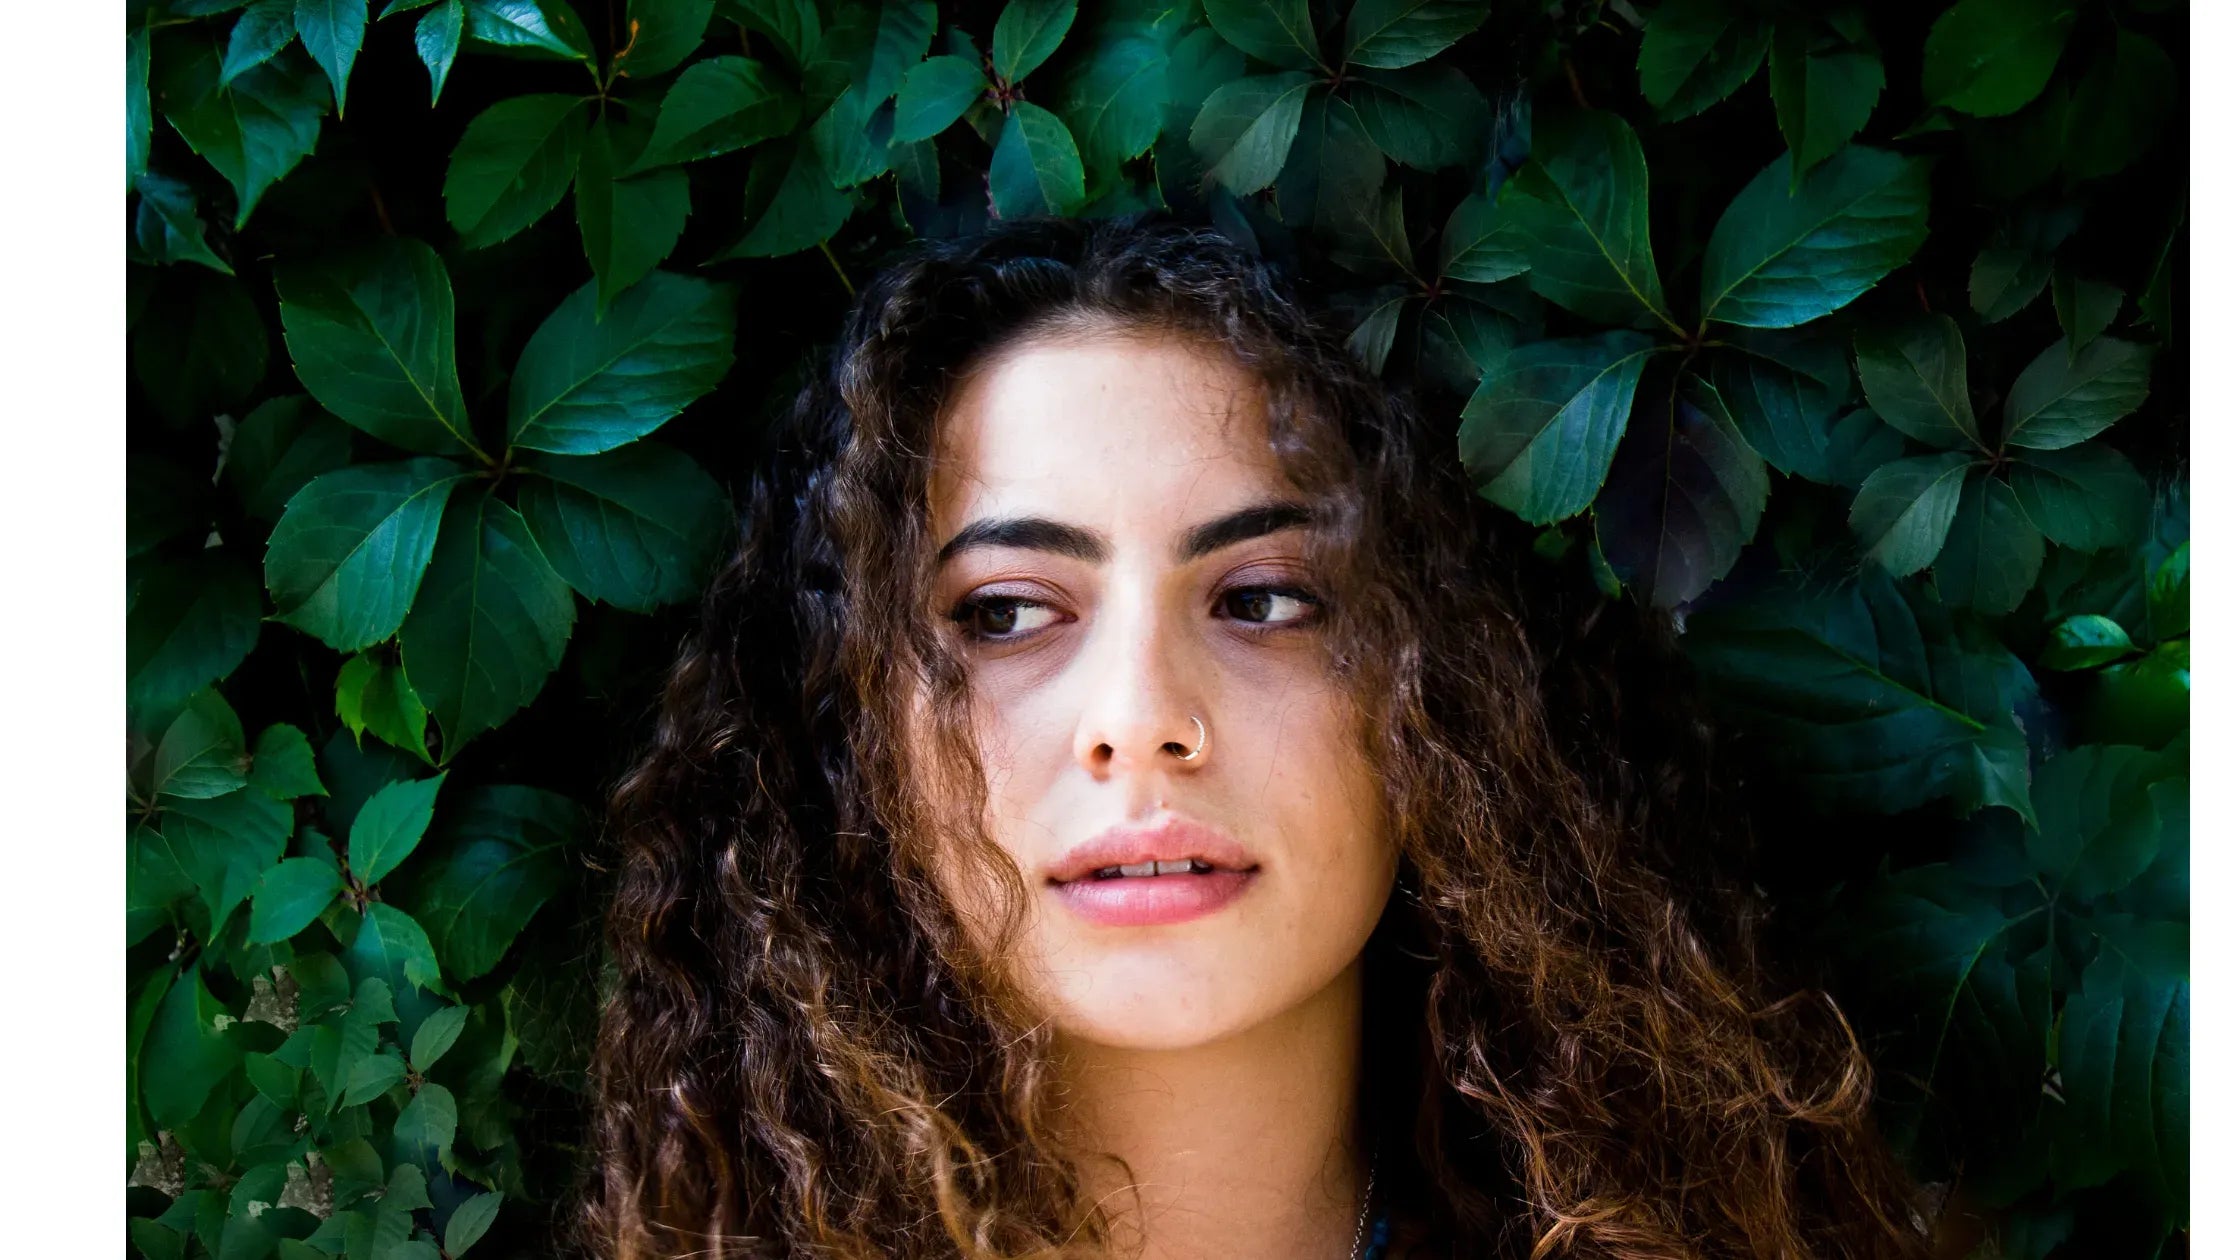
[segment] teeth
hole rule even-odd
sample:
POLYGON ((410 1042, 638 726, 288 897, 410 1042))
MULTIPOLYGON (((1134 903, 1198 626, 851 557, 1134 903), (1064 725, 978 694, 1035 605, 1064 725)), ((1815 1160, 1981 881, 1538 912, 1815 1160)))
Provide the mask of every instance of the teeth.
POLYGON ((1157 873, 1162 874, 1189 873, 1193 870, 1194 864, 1189 858, 1179 860, 1156 862, 1157 873))
POLYGON ((1117 869, 1122 876, 1149 876, 1159 873, 1159 862, 1146 862, 1120 865, 1117 869))
POLYGON ((1094 871, 1094 878, 1105 879, 1180 874, 1204 874, 1213 871, 1211 866, 1197 859, 1178 859, 1169 861, 1153 861, 1104 867, 1094 871))

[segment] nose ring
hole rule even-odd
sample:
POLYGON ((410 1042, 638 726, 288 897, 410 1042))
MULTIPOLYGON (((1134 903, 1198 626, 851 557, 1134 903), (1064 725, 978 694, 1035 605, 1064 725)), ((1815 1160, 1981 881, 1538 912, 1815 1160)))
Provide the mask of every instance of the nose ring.
POLYGON ((1198 746, 1187 754, 1178 754, 1179 759, 1185 761, 1195 760, 1200 754, 1204 748, 1207 736, 1205 724, 1195 715, 1191 715, 1191 720, 1197 725, 1199 736, 1198 746))

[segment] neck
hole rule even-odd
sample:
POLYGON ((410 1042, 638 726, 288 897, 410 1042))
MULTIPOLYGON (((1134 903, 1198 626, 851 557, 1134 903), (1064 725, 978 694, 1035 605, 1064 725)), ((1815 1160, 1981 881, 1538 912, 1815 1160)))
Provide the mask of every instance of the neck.
POLYGON ((1072 1097, 1070 1138, 1084 1150, 1118 1155, 1129 1169, 1092 1157, 1083 1162, 1087 1193, 1115 1219, 1115 1253, 1147 1260, 1347 1260, 1369 1172, 1358 1141, 1356 1106, 1361 1040, 1361 966, 1358 960, 1322 991, 1278 1017, 1219 1041, 1182 1050, 1137 1050, 1065 1041, 1060 1064, 1072 1097))

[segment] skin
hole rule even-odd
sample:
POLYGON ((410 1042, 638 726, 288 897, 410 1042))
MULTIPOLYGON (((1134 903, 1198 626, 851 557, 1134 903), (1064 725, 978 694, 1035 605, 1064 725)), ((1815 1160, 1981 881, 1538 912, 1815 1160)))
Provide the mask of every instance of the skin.
MULTIPOLYGON (((1018 545, 968 546, 943 561, 930 610, 964 647, 972 674, 976 737, 989 782, 988 831, 1027 881, 1026 931, 1006 963, 1055 1026, 1076 1142, 1126 1159, 1135 1176, 1092 1162, 1092 1193, 1121 1206, 1120 1240, 1148 1259, 1349 1256, 1366 1171, 1354 1135, 1361 1011, 1359 956, 1391 892, 1397 863, 1351 705, 1326 670, 1311 597, 1316 588, 1296 525, 1179 556, 1192 528, 1270 501, 1303 502, 1268 451, 1265 396, 1257 382, 1216 347, 1169 335, 1081 327, 1008 345, 957 384, 939 426, 929 506, 936 541, 989 518, 1043 517, 1087 534, 1093 557, 1018 545), (1244 895, 1206 917, 1153 927, 1101 926, 1072 913, 1043 872, 1066 849, 1111 826, 1178 813, 1227 832, 1260 863, 1244 895), (1174 753, 1200 745, 1193 714, 1207 726, 1202 753, 1187 763, 1174 753)), ((993 901, 954 860, 940 862, 943 889, 972 923, 993 901)))

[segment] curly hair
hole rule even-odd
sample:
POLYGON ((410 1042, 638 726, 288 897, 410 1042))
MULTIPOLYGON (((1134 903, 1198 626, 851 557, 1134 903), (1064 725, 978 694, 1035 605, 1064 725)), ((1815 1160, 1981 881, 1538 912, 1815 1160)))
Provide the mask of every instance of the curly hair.
POLYGON ((1184 334, 1224 350, 1265 385, 1273 453, 1314 507, 1308 558, 1333 597, 1324 635, 1330 666, 1354 700, 1402 858, 1400 884, 1367 948, 1363 1105, 1395 1172, 1393 1210, 1451 1255, 1521 1257, 1926 1256, 1922 1202, 1873 1128, 1870 1069, 1837 1008, 1815 988, 1780 992, 1757 947, 1763 912, 1735 870, 1748 830, 1717 776, 1717 743, 1691 704, 1670 621, 1554 579, 1523 527, 1471 493, 1445 431, 1358 364, 1277 271, 1217 233, 1152 215, 1094 223, 1042 219, 919 246, 870 284, 750 476, 737 551, 711 583, 696 631, 669 675, 649 747, 612 796, 611 976, 596 1053, 595 1151, 581 1224, 591 1250, 609 1256, 1000 1257, 1092 1253, 1113 1236, 1104 1208, 1083 1202, 1082 1153, 1062 1148, 1048 1031, 969 940, 928 874, 946 793, 980 800, 963 669, 919 610, 933 569, 924 508, 934 425, 953 381, 999 347, 1055 327, 1184 334), (937 700, 939 755, 912 754, 905 696, 937 700), (926 764, 956 768, 929 789, 926 764))

